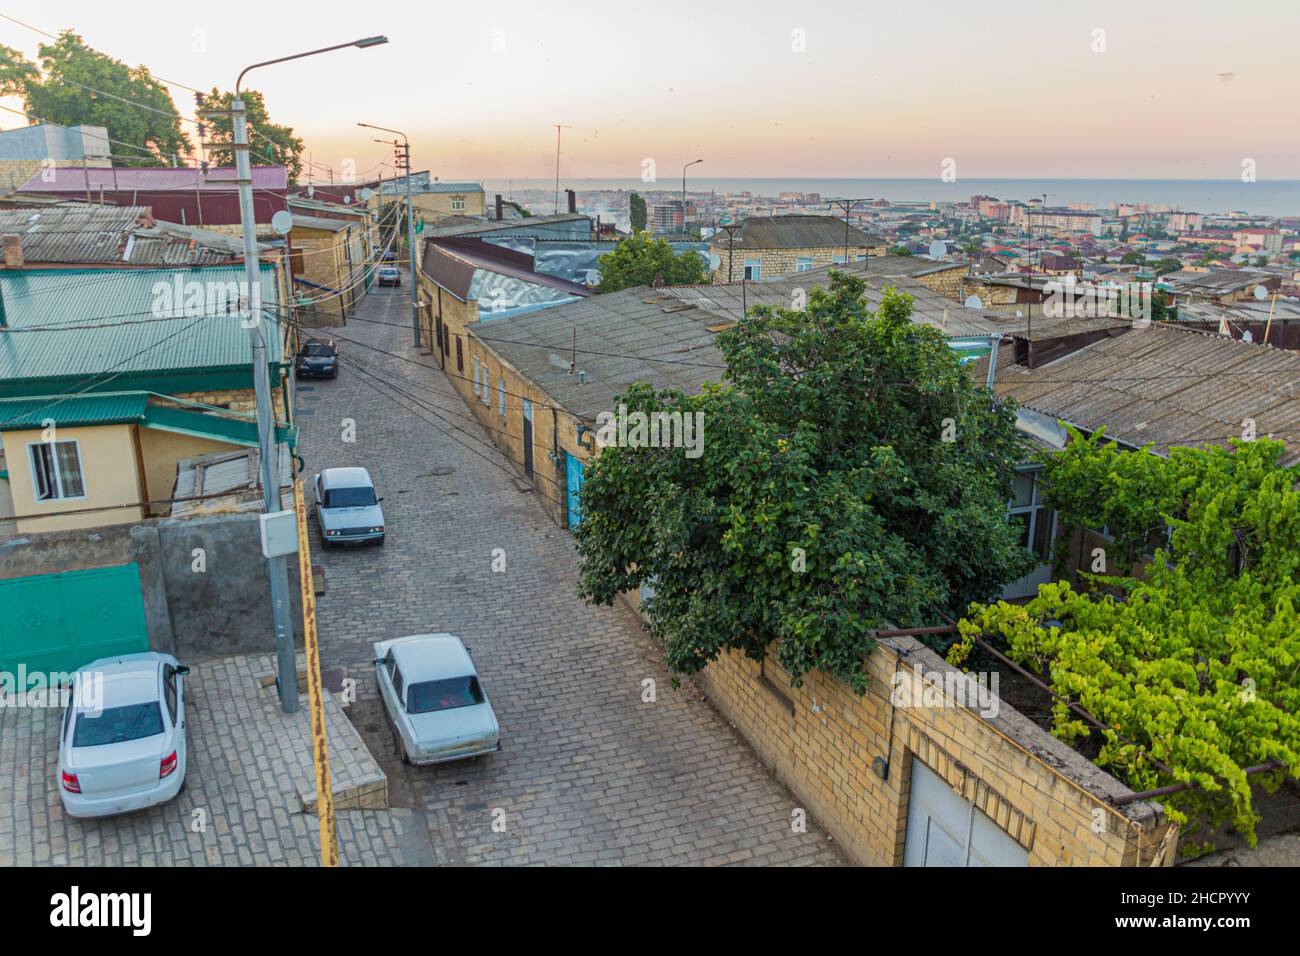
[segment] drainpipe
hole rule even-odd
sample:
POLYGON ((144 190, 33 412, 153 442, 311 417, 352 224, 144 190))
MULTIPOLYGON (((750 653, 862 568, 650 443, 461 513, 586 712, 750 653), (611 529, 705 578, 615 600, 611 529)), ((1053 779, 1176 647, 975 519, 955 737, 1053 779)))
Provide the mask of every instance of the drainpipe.
POLYGON ((995 332, 989 335, 990 350, 990 359, 986 387, 991 391, 993 391, 997 368, 998 353, 1000 346, 1000 342, 1003 336, 1002 332, 995 332))

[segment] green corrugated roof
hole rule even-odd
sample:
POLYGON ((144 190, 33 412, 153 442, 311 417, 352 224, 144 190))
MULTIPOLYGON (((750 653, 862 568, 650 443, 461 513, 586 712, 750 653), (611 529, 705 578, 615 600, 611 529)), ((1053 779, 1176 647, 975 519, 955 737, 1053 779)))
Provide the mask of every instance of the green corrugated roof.
POLYGON ((0 431, 43 428, 48 419, 60 427, 109 424, 142 421, 145 417, 145 409, 148 397, 144 392, 112 395, 89 395, 60 399, 52 397, 0 401, 0 431))
MULTIPOLYGON (((66 270, 7 270, 0 273, 0 292, 5 326, 0 329, 0 384, 27 380, 79 379, 107 372, 120 380, 131 375, 188 373, 250 365, 249 331, 241 326, 240 317, 218 311, 222 293, 237 291, 244 272, 241 266, 178 269, 66 270), (99 327, 57 330, 52 326, 91 325, 99 327)), ((263 265, 261 272, 263 303, 277 304, 273 266, 263 265)), ((270 335, 268 360, 279 361, 278 335, 270 335)))

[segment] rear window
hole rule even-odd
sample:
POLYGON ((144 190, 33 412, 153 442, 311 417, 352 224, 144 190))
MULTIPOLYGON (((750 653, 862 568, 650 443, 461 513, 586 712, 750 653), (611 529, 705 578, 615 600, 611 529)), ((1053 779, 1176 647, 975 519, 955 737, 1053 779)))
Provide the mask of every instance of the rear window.
POLYGON ((336 354, 335 348, 325 343, 309 343, 303 346, 302 353, 307 356, 332 356, 336 354))
POLYGON ((478 678, 475 675, 455 678, 430 681, 413 684, 408 688, 408 713, 415 714, 429 713, 480 704, 485 700, 478 678))
POLYGON ((164 729, 160 707, 157 701, 112 708, 106 708, 97 715, 85 712, 79 713, 76 719, 73 747, 89 747, 124 742, 162 734, 164 729))
POLYGON ((369 506, 376 504, 376 498, 373 488, 362 487, 329 489, 326 493, 326 507, 331 508, 369 506))

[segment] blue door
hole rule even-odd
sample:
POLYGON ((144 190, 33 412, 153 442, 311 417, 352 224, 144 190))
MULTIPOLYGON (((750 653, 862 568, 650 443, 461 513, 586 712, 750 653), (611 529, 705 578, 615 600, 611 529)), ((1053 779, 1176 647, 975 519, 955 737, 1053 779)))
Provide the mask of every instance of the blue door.
POLYGON ((581 519, 580 502, 579 493, 582 485, 585 465, 583 461, 566 452, 566 472, 568 527, 573 528, 577 527, 581 519))

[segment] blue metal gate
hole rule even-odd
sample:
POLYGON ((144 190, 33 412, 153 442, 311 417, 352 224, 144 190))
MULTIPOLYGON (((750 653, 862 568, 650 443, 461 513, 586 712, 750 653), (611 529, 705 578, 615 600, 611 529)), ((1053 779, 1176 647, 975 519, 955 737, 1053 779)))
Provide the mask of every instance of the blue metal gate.
POLYGON ((583 480, 585 466, 583 461, 566 452, 566 474, 568 527, 573 528, 577 527, 581 520, 580 499, 579 494, 583 480))

